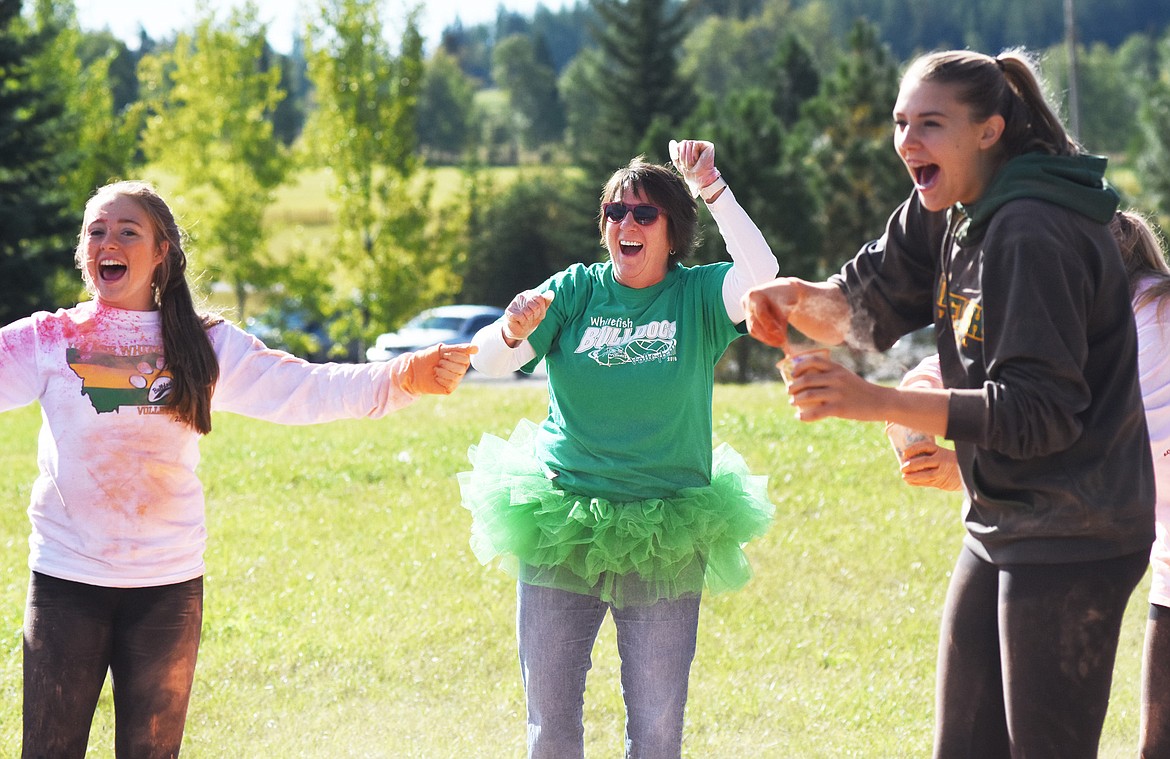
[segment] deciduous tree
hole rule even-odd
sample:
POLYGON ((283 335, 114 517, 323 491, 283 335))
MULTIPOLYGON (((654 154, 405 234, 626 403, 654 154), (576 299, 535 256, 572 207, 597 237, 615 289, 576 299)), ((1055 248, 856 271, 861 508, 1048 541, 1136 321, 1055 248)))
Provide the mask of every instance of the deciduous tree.
POLYGON ((330 256, 346 273, 353 290, 338 299, 352 305, 342 323, 353 335, 368 340, 374 332, 394 327, 437 298, 452 296, 459 286, 445 260, 451 250, 438 238, 445 230, 428 225, 432 180, 420 175, 416 132, 418 97, 423 75, 422 40, 417 24, 417 9, 407 16, 396 55, 390 49, 377 0, 334 0, 322 3, 309 40, 309 76, 315 87, 317 107, 307 128, 307 147, 312 159, 331 170, 338 217, 330 256))
POLYGON ((263 64, 266 26, 257 19, 257 6, 249 2, 221 21, 206 6, 192 33, 180 33, 173 49, 144 57, 139 66, 144 98, 151 108, 142 144, 151 164, 177 177, 176 206, 180 213, 193 222, 191 230, 198 240, 198 268, 207 268, 214 280, 229 284, 235 292, 239 318, 245 316, 249 288, 267 286, 273 271, 264 247, 266 236, 263 218, 291 165, 288 153, 274 134, 271 116, 284 94, 279 85, 281 69, 263 64))

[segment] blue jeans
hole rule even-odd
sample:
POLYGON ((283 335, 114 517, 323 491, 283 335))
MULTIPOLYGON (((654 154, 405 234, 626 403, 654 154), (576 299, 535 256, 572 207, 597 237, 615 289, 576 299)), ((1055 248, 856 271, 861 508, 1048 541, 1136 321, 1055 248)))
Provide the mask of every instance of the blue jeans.
POLYGON ((584 756, 582 716, 587 673, 591 666, 591 652, 605 614, 612 610, 621 665, 621 686, 626 709, 625 756, 629 759, 679 759, 690 668, 695 653, 700 598, 698 594, 647 606, 615 608, 593 596, 519 583, 518 587, 518 625, 519 653, 527 704, 528 726, 528 756, 532 759, 571 759, 584 756))

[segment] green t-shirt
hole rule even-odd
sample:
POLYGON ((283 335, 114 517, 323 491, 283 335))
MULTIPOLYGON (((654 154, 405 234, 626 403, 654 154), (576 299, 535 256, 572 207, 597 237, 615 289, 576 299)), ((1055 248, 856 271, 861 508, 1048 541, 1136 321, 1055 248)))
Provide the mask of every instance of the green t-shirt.
POLYGON ((587 265, 577 264, 552 277, 537 290, 553 290, 556 295, 543 322, 529 338, 537 357, 524 368, 529 372, 542 357, 547 361, 550 414, 540 427, 536 442, 537 453, 563 490, 619 502, 671 496, 683 488, 710 485, 712 455, 712 399, 715 365, 729 344, 743 332, 729 319, 722 297, 722 285, 731 263, 718 263, 694 267, 672 266, 663 281, 649 288, 632 289, 616 282, 610 262, 587 265))

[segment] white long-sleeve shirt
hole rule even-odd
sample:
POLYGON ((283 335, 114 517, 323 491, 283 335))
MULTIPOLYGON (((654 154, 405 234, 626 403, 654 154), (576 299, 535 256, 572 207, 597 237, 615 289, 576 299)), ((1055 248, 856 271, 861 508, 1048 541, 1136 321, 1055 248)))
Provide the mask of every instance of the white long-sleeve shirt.
MULTIPOLYGON (((31 526, 29 566, 35 571, 62 579, 110 587, 143 587, 181 582, 203 575, 206 537, 203 488, 197 474, 199 433, 174 418, 165 403, 170 379, 164 365, 159 312, 120 311, 89 302, 53 313, 40 312, 0 329, 0 412, 40 401, 43 422, 38 443, 38 472, 28 509, 31 526)), ((311 424, 346 418, 375 418, 408 404, 416 397, 399 389, 400 362, 352 365, 311 363, 271 349, 227 321, 208 330, 221 370, 212 398, 212 408, 284 424, 311 424)))
MULTIPOLYGON (((1151 552, 1152 581, 1149 601, 1170 608, 1170 322, 1159 319, 1158 302, 1154 301, 1134 310, 1137 329, 1139 376, 1153 460, 1156 486, 1155 519, 1156 536, 1151 552)), ((1170 303, 1163 314, 1165 318, 1170 320, 1170 303)), ((1138 287, 1137 298, 1141 295, 1148 283, 1138 287)))

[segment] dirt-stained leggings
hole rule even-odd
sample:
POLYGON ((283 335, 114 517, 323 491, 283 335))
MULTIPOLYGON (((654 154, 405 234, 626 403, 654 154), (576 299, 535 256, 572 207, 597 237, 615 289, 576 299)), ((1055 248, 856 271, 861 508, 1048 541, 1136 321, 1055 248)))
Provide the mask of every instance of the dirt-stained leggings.
POLYGON ((949 586, 940 635, 934 757, 938 759, 987 759, 1031 757, 1095 758, 1107 708, 1121 621, 1130 595, 1149 565, 1146 551, 1108 560, 1068 564, 992 565, 963 547, 949 586))
POLYGON ((1142 698, 1140 750, 1140 759, 1164 759, 1170 756, 1170 608, 1150 603, 1145 640, 1142 675, 1142 698))
POLYGON ((161 759, 178 756, 184 728, 201 630, 203 587, 202 577, 172 585, 141 588, 109 588, 62 580, 34 572, 30 581, 24 628, 23 691, 23 758, 80 759, 85 756, 91 722, 107 671, 111 674, 115 716, 115 751, 118 758, 161 759))

